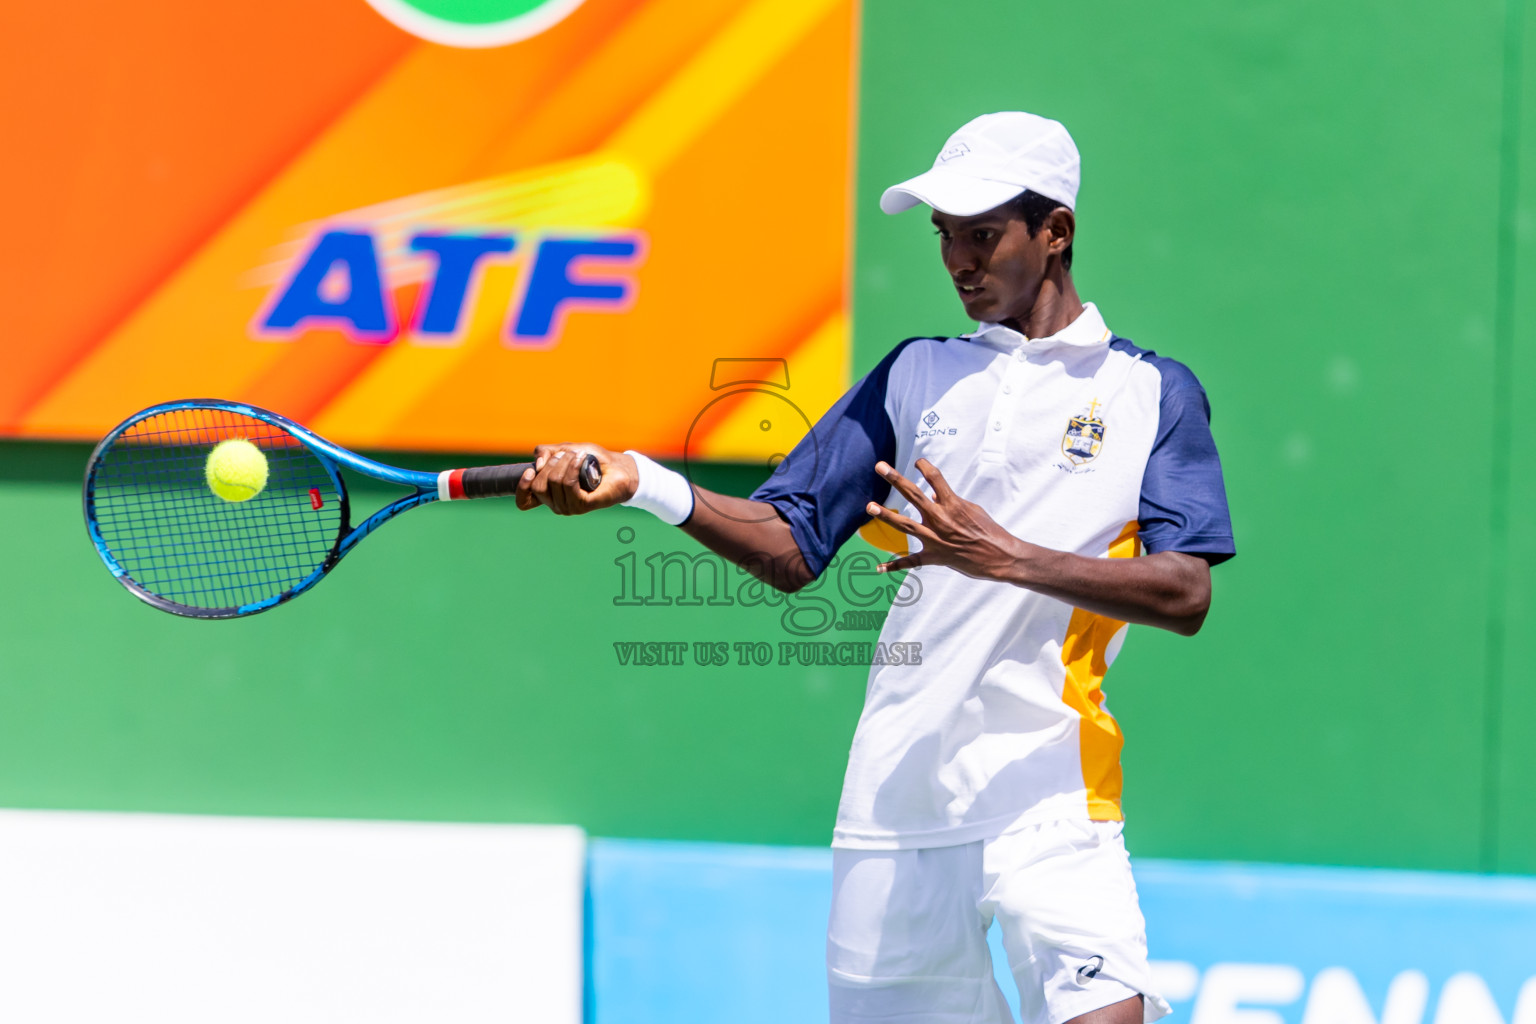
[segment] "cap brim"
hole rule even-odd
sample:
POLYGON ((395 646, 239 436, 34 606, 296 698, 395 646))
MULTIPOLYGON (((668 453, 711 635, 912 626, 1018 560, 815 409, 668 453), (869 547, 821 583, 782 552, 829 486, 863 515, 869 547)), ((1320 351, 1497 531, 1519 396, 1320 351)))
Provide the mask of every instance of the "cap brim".
POLYGON ((942 166, 886 189, 880 200, 881 211, 895 215, 922 203, 953 216, 974 216, 995 208, 1024 192, 1025 187, 947 171, 942 166))

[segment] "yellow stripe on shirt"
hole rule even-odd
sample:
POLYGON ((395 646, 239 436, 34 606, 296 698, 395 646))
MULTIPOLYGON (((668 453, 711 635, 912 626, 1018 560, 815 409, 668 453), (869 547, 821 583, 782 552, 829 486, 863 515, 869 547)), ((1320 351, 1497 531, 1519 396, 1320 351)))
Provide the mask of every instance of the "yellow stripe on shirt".
MULTIPOLYGON (((1123 784, 1120 756, 1124 738, 1116 719, 1104 707, 1103 681, 1108 669, 1107 651, 1113 639, 1126 623, 1080 609, 1074 609, 1061 652, 1066 674, 1062 700, 1080 715, 1080 757, 1090 819, 1105 821, 1124 820, 1120 804, 1123 784)), ((1110 558, 1134 557, 1140 554, 1139 523, 1131 520, 1109 547, 1110 558)))

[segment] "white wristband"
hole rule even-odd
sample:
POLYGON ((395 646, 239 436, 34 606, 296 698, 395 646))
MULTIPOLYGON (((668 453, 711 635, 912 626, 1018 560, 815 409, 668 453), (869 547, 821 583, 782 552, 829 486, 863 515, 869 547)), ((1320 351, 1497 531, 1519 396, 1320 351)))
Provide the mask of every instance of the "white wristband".
POLYGON ((647 510, 669 525, 680 525, 690 517, 694 508, 694 493, 686 477, 657 463, 641 453, 630 450, 625 452, 635 460, 638 473, 638 483, 635 495, 621 504, 647 510))

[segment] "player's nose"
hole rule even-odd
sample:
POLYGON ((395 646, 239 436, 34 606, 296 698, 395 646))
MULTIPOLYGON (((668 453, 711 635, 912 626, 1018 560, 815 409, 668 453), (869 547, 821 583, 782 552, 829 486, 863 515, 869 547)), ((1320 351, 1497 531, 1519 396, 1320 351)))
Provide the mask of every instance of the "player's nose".
POLYGON ((968 246, 957 244, 952 244, 944 255, 945 266, 953 279, 959 280, 974 273, 979 267, 980 262, 974 249, 968 246))

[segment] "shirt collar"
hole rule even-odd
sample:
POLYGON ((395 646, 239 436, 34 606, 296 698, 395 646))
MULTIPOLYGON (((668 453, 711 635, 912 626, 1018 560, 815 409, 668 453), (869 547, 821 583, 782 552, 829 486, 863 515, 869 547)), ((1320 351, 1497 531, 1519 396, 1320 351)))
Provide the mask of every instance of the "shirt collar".
POLYGON ((1026 345, 1038 349, 1064 345, 1079 347, 1089 347, 1107 342, 1111 334, 1094 303, 1084 303, 1083 312, 1067 326, 1055 334, 1044 338, 1031 339, 1012 329, 996 323, 980 322, 977 331, 961 336, 976 341, 984 341, 1004 349, 1013 349, 1026 345))

